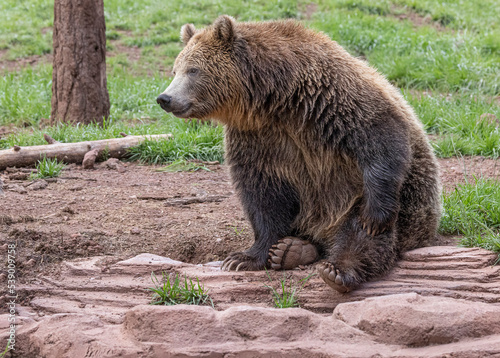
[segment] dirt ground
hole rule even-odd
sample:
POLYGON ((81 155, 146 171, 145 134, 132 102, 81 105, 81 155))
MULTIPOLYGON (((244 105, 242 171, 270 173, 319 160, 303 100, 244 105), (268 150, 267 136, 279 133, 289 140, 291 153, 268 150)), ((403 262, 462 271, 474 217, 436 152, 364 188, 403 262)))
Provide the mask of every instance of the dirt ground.
MULTIPOLYGON (((108 256, 103 264, 110 264, 146 252, 168 257, 188 263, 204 263, 224 259, 228 253, 249 247, 252 242, 252 232, 231 186, 228 169, 225 165, 208 165, 209 171, 168 173, 156 171, 160 167, 140 165, 136 163, 124 163, 116 169, 111 169, 104 163, 100 163, 95 170, 84 170, 78 165, 71 165, 66 168, 60 178, 52 179, 45 188, 36 190, 36 185, 29 181, 16 179, 21 174, 15 170, 2 171, 0 175, 4 183, 4 194, 0 199, 0 248, 2 257, 7 253, 6 245, 15 241, 17 248, 17 266, 21 282, 28 283, 38 275, 58 275, 58 263, 65 259, 103 255, 108 256)), ((474 176, 499 178, 499 160, 477 157, 440 159, 444 190, 451 190, 467 178, 474 181, 474 176)))
POLYGON ((94 170, 82 170, 80 166, 69 166, 57 180, 41 190, 31 190, 29 185, 26 193, 13 192, 26 185, 30 181, 8 180, 12 173, 2 175, 5 188, 0 217, 0 246, 16 241, 18 266, 22 279, 28 280, 40 273, 57 275, 57 269, 53 264, 65 259, 101 255, 113 255, 116 262, 145 251, 187 262, 207 262, 221 259, 231 251, 244 248, 250 240, 250 230, 231 188, 226 168, 218 165, 209 166, 211 171, 164 173, 155 171, 159 167, 143 166, 133 163, 125 163, 122 172, 110 169, 103 165, 94 170), (188 199, 215 200, 211 202, 182 205, 183 201, 188 199))

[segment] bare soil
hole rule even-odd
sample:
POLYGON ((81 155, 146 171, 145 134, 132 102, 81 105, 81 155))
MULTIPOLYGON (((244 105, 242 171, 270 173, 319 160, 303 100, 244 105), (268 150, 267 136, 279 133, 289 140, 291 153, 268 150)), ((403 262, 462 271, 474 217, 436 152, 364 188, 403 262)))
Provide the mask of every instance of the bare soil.
POLYGON ((439 159, 439 163, 441 168, 441 178, 444 191, 449 192, 453 190, 458 186, 466 182, 473 183, 478 179, 492 179, 496 180, 500 179, 500 160, 477 156, 472 156, 470 157, 439 159))
POLYGON ((393 5, 391 9, 392 11, 390 15, 393 16, 402 21, 407 20, 411 22, 415 28, 426 26, 430 26, 439 31, 446 31, 447 28, 437 21, 432 20, 432 18, 429 14, 424 16, 410 9, 403 8, 393 5), (401 9, 405 12, 401 14, 397 14, 398 10, 402 10, 401 9))
POLYGON ((7 72, 18 71, 24 68, 34 67, 40 64, 45 64, 52 63, 53 59, 52 54, 37 55, 33 55, 12 60, 6 60, 7 49, 0 51, 0 72, 5 71, 7 72))
POLYGON ((16 173, 2 173, 5 195, 0 199, 2 203, 0 215, 0 247, 8 242, 16 242, 18 267, 22 279, 31 279, 39 273, 48 274, 57 272, 56 264, 65 259, 102 255, 112 255, 116 261, 144 252, 149 252, 186 262, 199 263, 224 259, 229 252, 245 248, 251 242, 251 232, 230 185, 227 167, 218 165, 209 165, 210 171, 167 173, 154 171, 160 167, 138 165, 126 162, 121 173, 100 163, 95 170, 84 170, 73 164, 43 190, 30 190, 30 181, 12 180, 16 173), (13 191, 25 186, 28 191, 24 194, 13 191), (215 194, 221 201, 211 201, 215 194))

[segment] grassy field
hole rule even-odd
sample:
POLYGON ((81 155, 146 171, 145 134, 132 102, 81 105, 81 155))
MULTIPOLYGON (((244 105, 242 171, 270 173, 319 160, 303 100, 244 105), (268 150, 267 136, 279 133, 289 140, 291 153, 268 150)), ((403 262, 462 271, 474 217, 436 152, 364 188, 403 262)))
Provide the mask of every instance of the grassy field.
MULTIPOLYGON (((158 1, 105 0, 107 46, 108 86, 111 103, 111 114, 104 128, 92 126, 40 128, 40 121, 50 116, 51 82, 51 65, 45 60, 51 51, 53 0, 35 0, 25 1, 3 0, 0 4, 0 60, 7 65, 0 80, 0 126, 18 127, 14 133, 0 140, 0 149, 15 145, 43 144, 42 132, 46 132, 56 139, 65 142, 115 137, 121 132, 139 134, 174 133, 175 142, 146 143, 132 152, 133 158, 152 163, 163 163, 184 159, 223 160, 222 129, 216 126, 185 123, 163 112, 154 99, 169 83, 171 66, 180 49, 179 30, 184 23, 190 22, 200 27, 211 23, 220 14, 229 14, 242 21, 293 18, 303 21, 309 27, 324 32, 342 45, 353 55, 364 58, 401 89, 418 114, 432 138, 436 154, 442 157, 461 155, 480 155, 498 158, 500 149, 500 130, 497 122, 488 118, 500 118, 500 3, 496 0, 457 0, 445 2, 426 0, 360 0, 282 1, 240 0, 158 1), (34 60, 37 64, 21 68, 14 63, 18 61, 34 60)), ((500 207, 494 202, 484 210, 485 199, 499 194, 498 182, 482 181, 480 185, 470 184, 444 197, 445 214, 441 227, 443 233, 458 233, 466 236, 466 244, 483 246, 499 250, 500 207), (485 210, 493 214, 490 219, 467 211, 463 208, 476 208, 479 214, 485 210)))

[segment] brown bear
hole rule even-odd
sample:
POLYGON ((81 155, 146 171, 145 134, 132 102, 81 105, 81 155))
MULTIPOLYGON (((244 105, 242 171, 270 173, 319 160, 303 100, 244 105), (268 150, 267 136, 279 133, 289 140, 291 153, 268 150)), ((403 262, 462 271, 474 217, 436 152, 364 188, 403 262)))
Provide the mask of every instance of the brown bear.
MULTIPOLYGON (((342 47, 322 33, 317 33, 292 20, 241 23, 228 16, 221 16, 209 27, 198 31, 190 23, 181 28, 181 38, 185 47, 178 56, 173 67, 174 80, 157 99, 162 108, 180 118, 215 119, 225 125, 226 158, 235 187, 255 235, 255 242, 248 250, 231 254, 224 262, 223 270, 259 270, 266 267, 287 268, 291 266, 285 255, 296 250, 296 264, 301 264, 299 241, 284 237, 292 236, 307 240, 317 247, 324 259, 318 266, 319 274, 328 285, 343 293, 388 271, 404 251, 425 245, 435 238, 440 215, 440 187, 437 162, 421 125, 414 112, 396 88, 363 61, 348 54, 342 47)), ((302 246, 311 252, 310 247, 305 241, 302 246)))

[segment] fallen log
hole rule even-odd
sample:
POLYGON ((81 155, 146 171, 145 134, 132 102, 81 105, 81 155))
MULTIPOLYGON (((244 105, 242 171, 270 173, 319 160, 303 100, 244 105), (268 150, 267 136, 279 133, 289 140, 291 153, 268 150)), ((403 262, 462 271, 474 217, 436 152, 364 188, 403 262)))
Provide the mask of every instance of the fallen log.
POLYGON ((91 150, 96 149, 100 152, 105 150, 108 157, 119 158, 124 157, 128 149, 139 144, 145 140, 154 140, 167 139, 171 138, 172 134, 160 134, 158 135, 152 135, 136 136, 128 135, 122 138, 116 138, 101 140, 70 143, 56 143, 44 145, 22 147, 18 146, 5 150, 0 150, 0 170, 4 170, 8 167, 22 167, 32 165, 45 156, 48 158, 55 158, 66 163, 81 163, 86 153, 91 150))

